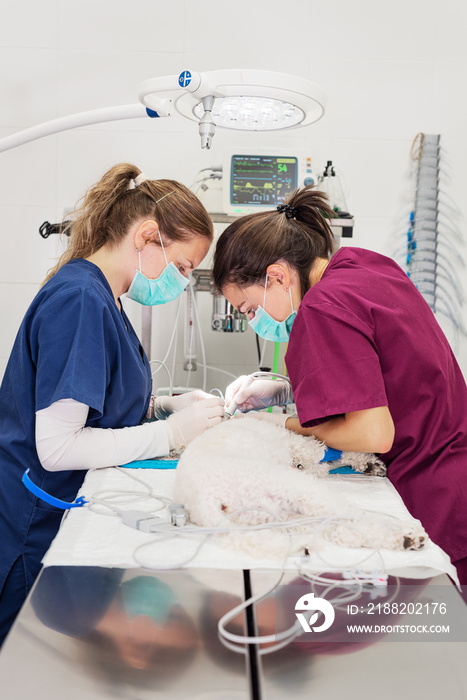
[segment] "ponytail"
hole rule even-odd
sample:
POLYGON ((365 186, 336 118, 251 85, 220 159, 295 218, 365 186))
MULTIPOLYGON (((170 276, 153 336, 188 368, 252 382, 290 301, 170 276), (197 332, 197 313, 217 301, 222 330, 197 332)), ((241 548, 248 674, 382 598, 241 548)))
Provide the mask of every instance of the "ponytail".
POLYGON ((335 214, 330 207, 325 193, 314 190, 312 185, 300 189, 296 189, 284 204, 280 205, 274 210, 253 214, 240 218, 229 226, 220 237, 217 244, 214 258, 213 277, 215 290, 220 294, 226 284, 235 284, 241 287, 264 282, 268 266, 282 260, 296 270, 299 276, 302 296, 308 291, 310 270, 316 258, 329 258, 334 250, 334 238, 329 221, 335 214))
POLYGON ((125 236, 133 223, 145 218, 154 218, 157 222, 160 230, 169 240, 182 241, 195 236, 201 236, 213 241, 213 226, 211 218, 199 200, 187 187, 175 181, 166 179, 156 180, 143 179, 141 172, 135 165, 122 163, 115 166, 105 173, 101 180, 89 189, 82 199, 80 206, 69 216, 72 220, 69 244, 56 265, 49 272, 44 282, 48 281, 63 265, 75 258, 87 258, 106 244, 117 246, 125 236))

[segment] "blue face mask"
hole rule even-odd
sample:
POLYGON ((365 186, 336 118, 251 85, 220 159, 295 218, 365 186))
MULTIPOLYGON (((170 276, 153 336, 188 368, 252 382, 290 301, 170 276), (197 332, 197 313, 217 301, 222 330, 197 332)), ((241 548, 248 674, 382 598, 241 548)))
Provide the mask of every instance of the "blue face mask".
POLYGON ((138 251, 139 259, 139 270, 136 271, 133 279, 127 294, 127 298, 131 299, 143 305, 148 306, 164 304, 174 300, 184 291, 189 282, 188 278, 183 275, 176 267, 173 262, 168 263, 161 237, 159 231, 159 236, 166 263, 166 266, 158 279, 149 279, 142 274, 141 269, 141 264, 140 251, 138 251))
POLYGON ((146 616, 151 618, 155 623, 160 625, 166 622, 169 616, 172 607, 176 601, 175 596, 171 588, 166 584, 158 580, 148 576, 139 576, 128 581, 124 582, 121 586, 123 605, 129 617, 146 616))
POLYGON ((289 291, 292 313, 283 321, 279 322, 272 318, 264 309, 266 296, 267 280, 267 274, 266 279, 263 302, 263 308, 259 305, 253 318, 249 320, 249 324, 257 334, 263 339, 275 342, 288 342, 293 323, 297 312, 293 309, 293 305, 290 287, 289 291))

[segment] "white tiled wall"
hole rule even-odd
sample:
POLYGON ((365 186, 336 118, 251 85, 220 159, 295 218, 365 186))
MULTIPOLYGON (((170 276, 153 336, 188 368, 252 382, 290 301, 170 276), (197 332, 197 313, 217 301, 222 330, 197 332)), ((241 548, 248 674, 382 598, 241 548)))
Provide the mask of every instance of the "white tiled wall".
MULTIPOLYGON (((232 67, 267 68, 306 77, 318 83, 328 94, 328 106, 324 118, 316 125, 276 136, 218 132, 210 152, 200 150, 196 124, 177 117, 164 120, 141 119, 88 127, 45 138, 0 155, 0 373, 1 377, 20 321, 42 278, 61 248, 58 240, 39 238, 38 229, 43 220, 56 221, 108 167, 119 161, 132 161, 152 177, 171 177, 190 185, 199 169, 222 162, 224 147, 302 147, 312 154, 316 172, 331 158, 346 177, 349 207, 356 219, 354 240, 345 242, 390 254, 404 242, 405 215, 410 205, 409 149, 419 131, 441 134, 443 153, 442 189, 465 211, 467 140, 465 127, 467 55, 464 31, 467 21, 467 6, 459 0, 397 0, 385 4, 371 0, 290 0, 286 3, 275 0, 140 0, 135 4, 124 0, 22 0, 4 4, 0 26, 0 138, 26 127, 67 114, 100 107, 137 102, 138 83, 151 76, 175 74, 184 69, 203 70, 232 67)), ((199 299, 208 363, 235 374, 255 365, 256 349, 254 334, 234 338, 212 333, 209 327, 211 298, 201 293, 199 299)), ((153 311, 153 359, 164 357, 176 311, 176 303, 153 311)), ((229 378, 218 372, 208 373, 208 385, 224 387, 229 378)), ((467 342, 464 338, 458 355, 462 368, 467 370, 467 342)), ((140 309, 128 304, 136 326, 140 326, 140 309)), ((201 385, 200 371, 190 377, 191 386, 201 385)), ((186 373, 177 371, 177 384, 187 381, 186 373)), ((157 376, 160 385, 167 381, 162 370, 157 376)), ((176 359, 182 362, 182 337, 176 359)), ((465 230, 464 215, 457 222, 465 230)))

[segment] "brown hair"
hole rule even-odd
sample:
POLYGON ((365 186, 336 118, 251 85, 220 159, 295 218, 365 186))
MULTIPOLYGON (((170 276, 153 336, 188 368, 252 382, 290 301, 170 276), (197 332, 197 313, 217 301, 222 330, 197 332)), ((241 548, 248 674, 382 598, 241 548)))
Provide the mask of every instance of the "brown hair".
POLYGON ((241 287, 264 282, 268 266, 281 260, 285 261, 298 272, 303 297, 309 287, 309 272, 316 258, 327 258, 332 254, 334 246, 334 237, 328 221, 335 215, 330 207, 325 193, 314 190, 312 185, 294 190, 281 212, 277 209, 253 214, 240 218, 229 226, 219 238, 214 256, 213 277, 216 292, 221 293, 226 284, 235 284, 241 287))
POLYGON ((145 217, 154 218, 157 222, 162 233, 171 240, 178 241, 188 240, 194 236, 201 236, 213 241, 213 223, 206 210, 199 200, 187 187, 173 180, 166 179, 154 180, 146 180, 135 188, 130 189, 131 180, 136 178, 141 172, 136 166, 126 163, 120 163, 106 172, 99 182, 90 188, 82 199, 81 205, 70 215, 72 219, 70 240, 67 248, 55 266, 49 272, 44 282, 48 281, 63 265, 75 258, 86 258, 106 244, 117 245, 124 237, 133 223, 145 217))

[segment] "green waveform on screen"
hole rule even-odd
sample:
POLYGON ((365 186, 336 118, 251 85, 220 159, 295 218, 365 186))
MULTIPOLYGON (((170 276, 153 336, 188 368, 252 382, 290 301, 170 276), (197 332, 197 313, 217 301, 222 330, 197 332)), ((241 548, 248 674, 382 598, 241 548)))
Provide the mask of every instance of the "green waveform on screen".
POLYGON ((254 190, 258 191, 265 190, 271 190, 276 188, 273 183, 266 182, 261 186, 256 186, 248 182, 243 185, 235 185, 235 183, 233 187, 234 191, 239 192, 246 192, 246 191, 250 192, 254 190))

